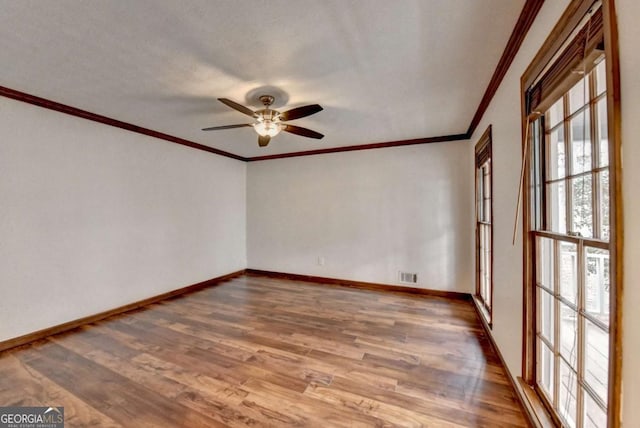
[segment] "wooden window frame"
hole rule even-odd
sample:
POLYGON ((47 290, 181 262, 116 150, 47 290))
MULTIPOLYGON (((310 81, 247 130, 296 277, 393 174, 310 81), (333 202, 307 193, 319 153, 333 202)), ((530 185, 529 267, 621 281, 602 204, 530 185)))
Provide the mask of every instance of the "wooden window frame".
POLYGON ((474 173, 475 181, 475 222, 476 256, 476 286, 474 298, 478 307, 489 327, 491 329, 493 325, 493 304, 494 282, 494 266, 493 257, 494 251, 493 202, 494 198, 493 189, 493 178, 494 176, 492 156, 492 126, 490 125, 480 138, 475 147, 474 173), (486 300, 482 295, 481 290, 481 250, 480 241, 481 229, 484 225, 489 227, 489 238, 490 242, 489 249, 490 253, 489 262, 489 293, 486 300), (480 206, 484 207, 484 201, 478 201, 479 190, 478 171, 489 161, 489 222, 484 221, 479 218, 480 206))
MULTIPOLYGON (((620 76, 617 25, 614 0, 602 0, 602 21, 603 47, 606 59, 606 92, 608 123, 609 158, 610 242, 610 280, 612 285, 610 292, 609 353, 608 406, 607 418, 609 427, 619 427, 621 418, 621 377, 622 351, 621 328, 623 285, 623 266, 622 252, 623 244, 621 182, 620 76)), ((536 342, 536 314, 535 253, 534 236, 530 229, 531 219, 530 166, 527 161, 527 171, 524 175, 523 238, 523 342, 522 383, 535 391, 536 381, 535 362, 537 357, 536 342)), ((526 147, 524 139, 528 132, 527 128, 536 114, 529 110, 530 102, 528 92, 538 78, 576 28, 592 6, 598 2, 594 0, 572 0, 568 7, 521 78, 521 126, 523 141, 522 149, 523 155, 526 147)), ((558 77, 556 83, 566 80, 565 86, 557 85, 555 96, 566 91, 574 83, 569 76, 558 77)), ((561 423, 552 412, 541 416, 540 420, 550 420, 557 425, 561 423)), ((546 408, 543 403, 532 402, 530 408, 539 410, 546 408)), ((537 395, 524 392, 528 400, 536 400, 537 395)), ((546 110, 547 106, 541 105, 539 98, 537 110, 546 110)), ((554 97, 547 94, 547 100, 554 97)))

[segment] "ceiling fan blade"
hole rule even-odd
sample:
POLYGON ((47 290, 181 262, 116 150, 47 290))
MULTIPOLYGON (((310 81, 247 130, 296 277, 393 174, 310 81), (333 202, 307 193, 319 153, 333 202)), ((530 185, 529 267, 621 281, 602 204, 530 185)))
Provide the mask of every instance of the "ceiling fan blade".
POLYGON ((267 135, 265 136, 258 135, 258 144, 260 147, 264 147, 268 145, 270 141, 271 137, 267 135))
POLYGON ((311 104, 313 105, 308 105, 291 109, 280 114, 280 120, 285 121, 293 120, 304 117, 314 114, 323 110, 321 106, 317 104, 311 104))
POLYGON ((232 108, 240 112, 252 117, 258 117, 257 113, 247 107, 246 107, 231 100, 224 98, 218 98, 219 101, 232 108))
POLYGON ((284 131, 309 138, 322 139, 324 135, 312 130, 305 128, 292 125, 286 124, 282 127, 284 131))
POLYGON ((217 126, 204 128, 201 130, 206 131, 228 129, 244 127, 250 127, 253 125, 251 124, 236 124, 234 125, 229 125, 217 126))

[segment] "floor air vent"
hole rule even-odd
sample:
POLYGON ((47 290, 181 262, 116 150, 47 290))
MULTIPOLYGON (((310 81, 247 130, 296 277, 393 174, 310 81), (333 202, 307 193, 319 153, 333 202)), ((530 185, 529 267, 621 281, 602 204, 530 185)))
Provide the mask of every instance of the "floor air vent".
POLYGON ((417 282, 417 273, 399 272, 399 280, 401 283, 405 283, 416 284, 417 282))

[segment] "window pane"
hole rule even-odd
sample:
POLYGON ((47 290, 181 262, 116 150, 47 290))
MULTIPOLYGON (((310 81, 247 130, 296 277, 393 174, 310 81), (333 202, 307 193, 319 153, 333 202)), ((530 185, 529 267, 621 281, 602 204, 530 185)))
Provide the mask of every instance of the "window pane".
POLYGON ((606 166, 609 164, 608 153, 608 123, 607 110, 606 97, 597 102, 597 124, 599 143, 598 145, 599 149, 599 166, 606 166))
POLYGON ((483 192, 483 179, 484 177, 482 173, 482 169, 478 168, 476 171, 477 188, 476 189, 476 216, 478 221, 482 220, 483 216, 482 208, 483 208, 482 204, 483 192))
POLYGON ((540 303, 539 324, 538 328, 540 334, 546 338, 550 343, 554 343, 554 319, 555 315, 554 310, 554 300, 553 296, 544 290, 538 287, 538 300, 540 303))
POLYGON ((596 78, 596 94, 599 95, 606 91, 606 63, 603 59, 595 68, 596 78))
POLYGON ((577 337, 577 312, 568 306, 560 303, 560 353, 574 369, 577 367, 578 340, 577 337))
POLYGON ((577 374, 560 358, 560 382, 558 400, 558 409, 560 414, 571 428, 576 426, 577 382, 577 374))
POLYGON ((553 402, 554 392, 554 356, 552 351, 547 347, 545 343, 538 339, 537 344, 538 352, 539 352, 537 369, 538 369, 537 377, 538 379, 538 383, 547 394, 551 402, 553 402))
POLYGON ((587 88, 585 84, 587 78, 582 78, 569 92, 569 106, 570 114, 572 114, 578 110, 586 104, 585 92, 587 88))
POLYGON ((530 202, 532 209, 532 215, 530 216, 531 230, 541 230, 543 222, 543 205, 542 201, 543 193, 542 184, 544 181, 542 166, 543 161, 542 150, 543 138, 541 138, 541 124, 542 119, 538 117, 532 125, 532 133, 530 156, 530 182, 531 186, 530 198, 530 202))
POLYGON ((485 187, 484 191, 485 193, 485 197, 490 198, 491 196, 490 176, 491 172, 491 164, 489 159, 483 166, 483 170, 485 175, 485 181, 484 183, 485 187))
POLYGON ((480 295, 487 306, 490 307, 490 303, 491 263, 491 228, 487 225, 481 225, 482 235, 482 246, 480 255, 482 262, 481 261, 480 295))
POLYGON ((592 175, 588 175, 571 179, 573 211, 572 216, 572 231, 580 234, 580 236, 589 238, 593 236, 592 212, 593 208, 592 201, 593 197, 592 188, 592 175))
POLYGON ((478 207, 478 220, 485 222, 490 222, 491 218, 490 217, 491 209, 490 211, 491 195, 490 168, 490 163, 488 160, 480 167, 478 175, 478 193, 477 197, 478 207))
POLYGON ((566 242, 560 242, 559 267, 560 294, 569 301, 575 304, 576 302, 577 290, 577 247, 575 244, 566 242))
POLYGON ((565 150, 564 127, 560 126, 552 131, 549 136, 549 178, 551 180, 564 177, 566 173, 565 164, 565 150))
POLYGON ((484 206, 483 211, 483 221, 489 223, 491 222, 490 211, 491 213, 490 206, 491 202, 490 198, 485 198, 483 202, 484 206))
POLYGON ((598 174, 598 179, 600 184, 599 189, 599 206, 600 214, 599 218, 600 224, 600 230, 601 234, 600 239, 607 241, 610 239, 610 214, 609 199, 610 201, 609 192, 610 191, 609 184, 609 171, 604 171, 598 174))
POLYGON ((607 417, 606 413, 596 402, 586 391, 583 397, 585 397, 584 406, 584 424, 585 428, 602 428, 607 426, 607 417))
POLYGON ((551 231, 564 234, 567 230, 566 211, 566 185, 565 181, 561 181, 548 184, 548 202, 549 228, 551 231))
POLYGON ((537 276, 537 282, 542 285, 551 290, 554 290, 554 240, 548 238, 538 237, 537 240, 537 247, 538 259, 536 264, 537 276))
POLYGON ((478 250, 479 268, 480 294, 482 297, 482 290, 484 277, 484 273, 486 269, 485 262, 484 252, 485 240, 485 229, 482 224, 478 224, 478 234, 479 232, 478 241, 479 246, 478 250))
POLYGON ((589 109, 588 108, 575 116, 571 121, 571 148, 572 174, 577 174, 592 169, 591 148, 590 123, 589 109))
POLYGON ((607 402, 608 381, 609 347, 609 335, 597 326, 589 321, 585 319, 585 344, 586 348, 585 355, 585 381, 599 396, 603 402, 607 402))
POLYGON ((608 250, 585 247, 586 266, 585 273, 586 284, 585 297, 585 311, 592 316, 607 325, 609 324, 609 306, 610 290, 609 265, 610 259, 608 250))
POLYGON ((552 128, 563 120, 564 115, 563 114, 563 98, 561 98, 555 103, 554 103, 548 111, 546 117, 546 122, 548 129, 552 128))

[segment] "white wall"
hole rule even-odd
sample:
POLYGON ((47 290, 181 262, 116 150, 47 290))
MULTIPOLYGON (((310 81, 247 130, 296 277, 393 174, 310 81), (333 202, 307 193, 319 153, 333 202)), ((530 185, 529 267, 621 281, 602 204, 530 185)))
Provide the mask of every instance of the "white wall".
MULTIPOLYGON (((512 245, 514 221, 521 165, 520 90, 520 78, 568 4, 568 0, 546 1, 497 92, 472 137, 474 145, 488 126, 492 124, 494 206, 494 257, 493 334, 510 371, 517 376, 521 376, 522 342, 522 268, 522 238, 520 225, 516 246, 512 245)), ((470 153, 474 151, 473 144, 467 147, 470 153)), ((473 169, 473 158, 468 167, 473 169)))
POLYGON ((241 162, 0 97, 0 341, 96 313, 241 269, 246 268, 246 165, 241 162))
MULTIPOLYGON (((522 239, 519 235, 517 247, 510 246, 520 166, 520 92, 519 79, 568 4, 567 0, 545 2, 524 43, 473 137, 472 142, 476 142, 488 124, 493 124, 494 182, 494 237, 495 241, 494 314, 493 336, 506 360, 509 369, 514 376, 521 376, 522 324, 522 239)), ((640 262, 640 224, 637 220, 640 216, 640 200, 637 190, 640 186, 640 147, 637 142, 640 131, 640 80, 637 75, 640 68, 640 51, 637 46, 640 35, 640 27, 636 24, 640 16, 640 3, 636 0, 615 0, 618 11, 621 65, 623 172, 622 180, 623 191, 625 242, 624 270, 623 345, 623 420, 625 428, 640 426, 640 369, 640 336, 637 329, 640 324, 640 262)))
POLYGON ((623 421, 625 427, 640 427, 640 348, 640 334, 638 330, 640 323, 640 221, 640 196, 638 192, 640 188, 640 120, 640 81, 639 77, 640 63, 640 50, 637 45, 640 40, 640 28, 637 23, 640 18, 640 3, 636 0, 617 0, 619 31, 621 94, 621 117, 623 160, 623 191, 625 240, 624 247, 624 273, 623 338, 623 421))
POLYGON ((469 141, 442 143, 320 155, 249 163, 247 174, 248 268, 397 285, 398 270, 418 273, 418 287, 453 291, 470 292, 471 279, 474 275, 471 246, 473 235, 470 219, 474 208, 470 201, 473 185, 473 171, 467 168, 469 157, 469 141), (325 266, 318 265, 318 257, 325 257, 325 266))

